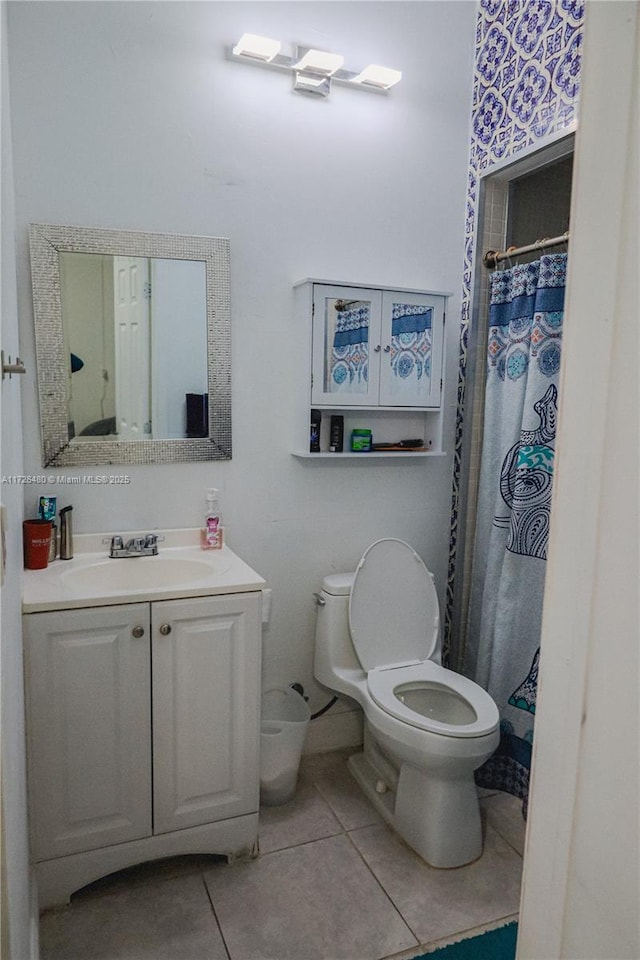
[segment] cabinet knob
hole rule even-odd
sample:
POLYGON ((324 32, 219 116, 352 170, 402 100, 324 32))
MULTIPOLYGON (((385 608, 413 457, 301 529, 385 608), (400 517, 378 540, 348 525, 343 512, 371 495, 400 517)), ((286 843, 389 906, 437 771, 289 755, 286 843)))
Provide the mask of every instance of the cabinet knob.
POLYGON ((159 631, 162 636, 166 636, 170 634, 172 629, 171 625, 169 624, 164 624, 160 626, 159 631))
POLYGON ((132 636, 135 638, 141 638, 144 634, 144 627, 140 626, 135 626, 132 630, 132 636))
POLYGON ((386 345, 384 349, 385 354, 386 353, 389 353, 391 349, 391 347, 390 345, 386 345))
POLYGON ((379 344, 374 347, 374 352, 376 353, 380 352, 381 348, 381 347, 379 344))

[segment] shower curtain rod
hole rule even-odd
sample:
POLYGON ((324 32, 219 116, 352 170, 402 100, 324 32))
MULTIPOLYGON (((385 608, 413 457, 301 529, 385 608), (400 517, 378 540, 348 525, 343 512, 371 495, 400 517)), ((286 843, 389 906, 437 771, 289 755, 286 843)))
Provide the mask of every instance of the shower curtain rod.
POLYGON ((569 231, 566 231, 563 235, 552 238, 546 238, 538 240, 533 243, 520 247, 511 247, 504 251, 498 251, 490 250, 485 253, 483 257, 483 263, 488 268, 496 266, 500 261, 538 250, 545 249, 549 247, 560 245, 569 241, 569 231))

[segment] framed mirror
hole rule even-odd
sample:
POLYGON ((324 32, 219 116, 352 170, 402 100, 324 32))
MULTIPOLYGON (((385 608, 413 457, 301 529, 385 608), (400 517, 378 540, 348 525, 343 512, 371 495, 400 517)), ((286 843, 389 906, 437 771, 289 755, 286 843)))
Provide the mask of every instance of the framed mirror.
POLYGON ((31 223, 29 232, 43 462, 44 467, 158 463, 231 459, 231 360, 229 239, 31 223))

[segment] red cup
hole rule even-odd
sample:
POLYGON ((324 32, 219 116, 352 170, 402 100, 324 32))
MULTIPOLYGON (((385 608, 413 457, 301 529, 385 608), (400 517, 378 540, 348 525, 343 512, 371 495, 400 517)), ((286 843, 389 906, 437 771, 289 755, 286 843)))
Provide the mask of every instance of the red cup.
POLYGON ((29 569, 43 569, 48 566, 49 550, 51 534, 52 521, 41 519, 23 520, 23 534, 24 568, 29 569))

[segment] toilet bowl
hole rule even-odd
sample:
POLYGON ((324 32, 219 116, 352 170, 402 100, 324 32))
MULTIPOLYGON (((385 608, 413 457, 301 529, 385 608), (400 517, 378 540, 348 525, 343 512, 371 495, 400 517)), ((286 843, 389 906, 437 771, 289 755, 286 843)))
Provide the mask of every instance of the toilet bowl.
POLYGON ((441 665, 439 605, 432 576, 417 553, 404 541, 388 538, 374 542, 365 552, 354 573, 326 576, 318 598, 314 668, 315 678, 329 689, 355 699, 363 709, 365 720, 364 750, 348 760, 353 775, 380 814, 426 862, 436 867, 457 867, 479 858, 483 847, 479 806, 473 773, 495 750, 499 741, 499 714, 493 699, 479 685, 441 665))

